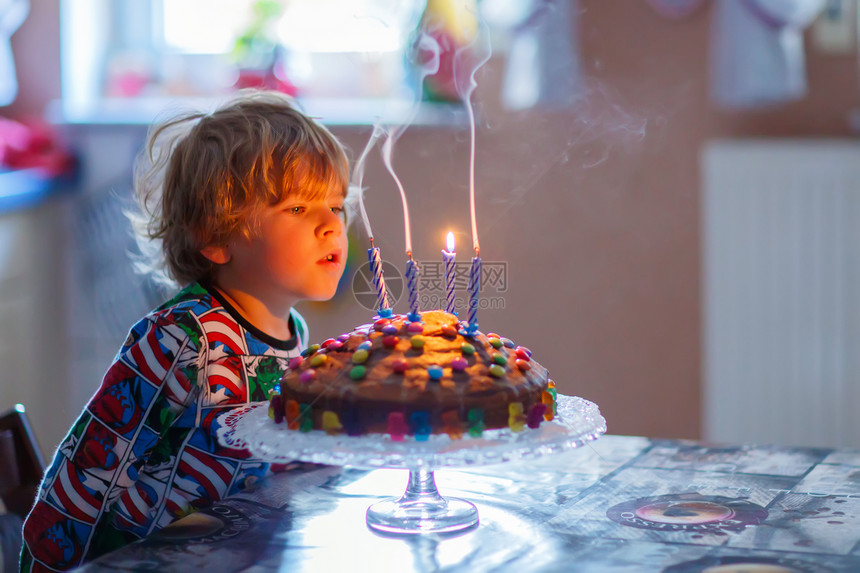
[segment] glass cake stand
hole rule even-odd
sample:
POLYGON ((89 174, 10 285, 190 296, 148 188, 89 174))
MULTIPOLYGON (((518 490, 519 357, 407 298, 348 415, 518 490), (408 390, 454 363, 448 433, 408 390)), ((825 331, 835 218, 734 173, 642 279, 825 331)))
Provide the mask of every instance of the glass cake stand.
POLYGON ((287 429, 285 424, 275 424, 268 416, 268 402, 262 402, 235 409, 219 417, 218 440, 228 447, 249 450, 254 457, 273 463, 285 463, 296 460, 333 465, 344 465, 367 468, 404 468, 410 471, 407 488, 403 496, 380 501, 368 508, 366 516, 367 525, 373 529, 387 533, 406 534, 455 532, 478 524, 477 508, 466 500, 442 497, 437 490, 433 471, 438 468, 491 464, 545 455, 581 446, 606 432, 606 423, 595 404, 579 397, 557 395, 557 416, 550 422, 543 422, 539 428, 516 432, 506 429, 484 431, 482 437, 473 437, 467 434, 457 441, 444 434, 431 436, 425 442, 406 436, 402 442, 394 441, 387 435, 376 434, 353 437, 342 435, 329 435, 319 430, 304 433, 287 429))

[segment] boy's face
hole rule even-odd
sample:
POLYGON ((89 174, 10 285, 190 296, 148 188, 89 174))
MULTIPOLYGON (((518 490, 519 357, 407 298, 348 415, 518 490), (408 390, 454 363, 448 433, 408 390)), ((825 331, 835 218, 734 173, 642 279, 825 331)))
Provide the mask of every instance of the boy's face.
POLYGON ((261 300, 279 306, 291 306, 301 300, 328 300, 335 294, 338 283, 344 271, 348 244, 344 218, 344 198, 338 189, 332 189, 327 196, 316 199, 289 197, 282 202, 263 211, 259 234, 249 239, 237 238, 229 243, 230 260, 221 271, 229 273, 232 284, 241 286, 245 291, 261 300))

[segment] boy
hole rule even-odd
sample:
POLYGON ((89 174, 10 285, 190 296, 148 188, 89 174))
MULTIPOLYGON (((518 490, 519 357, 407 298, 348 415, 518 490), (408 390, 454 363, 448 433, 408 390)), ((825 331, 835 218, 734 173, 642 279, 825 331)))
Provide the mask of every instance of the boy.
POLYGON ((135 189, 143 209, 136 226, 143 245, 156 243, 166 276, 185 287, 172 299, 134 325, 99 388, 58 449, 42 483, 37 501, 25 523, 21 571, 66 570, 148 535, 196 509, 241 490, 266 473, 268 464, 247 459, 248 452, 221 447, 216 438, 216 418, 232 407, 267 399, 267 393, 279 380, 290 358, 299 354, 307 344, 307 325, 292 308, 298 301, 331 299, 343 272, 347 248, 343 206, 348 190, 348 164, 342 147, 326 129, 297 111, 286 97, 275 93, 248 92, 212 113, 188 115, 153 129, 135 175, 135 189))

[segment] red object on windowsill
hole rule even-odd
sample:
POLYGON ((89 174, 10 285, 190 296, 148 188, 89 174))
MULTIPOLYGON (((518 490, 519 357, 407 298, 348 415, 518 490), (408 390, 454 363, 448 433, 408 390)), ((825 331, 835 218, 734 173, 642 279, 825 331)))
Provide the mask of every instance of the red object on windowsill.
POLYGON ((59 141, 57 135, 51 127, 43 123, 35 121, 20 122, 0 117, 0 167, 11 170, 26 169, 38 169, 50 176, 58 176, 66 174, 74 170, 75 162, 73 157, 59 141))
POLYGON ((253 88, 276 90, 294 97, 299 93, 297 87, 288 80, 280 78, 270 70, 264 69, 249 69, 240 69, 238 77, 235 83, 236 89, 253 88))

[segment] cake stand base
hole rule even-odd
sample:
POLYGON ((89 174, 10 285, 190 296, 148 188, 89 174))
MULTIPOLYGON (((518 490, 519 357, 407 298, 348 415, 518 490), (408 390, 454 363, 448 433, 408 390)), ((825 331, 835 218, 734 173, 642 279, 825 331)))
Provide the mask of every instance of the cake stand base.
POLYGON ((287 463, 298 460, 316 463, 364 468, 405 468, 410 470, 409 483, 404 496, 378 502, 366 511, 366 524, 378 533, 410 534, 458 532, 478 525, 477 507, 467 501, 439 496, 432 471, 439 468, 498 463, 545 455, 581 446, 606 432, 606 423, 596 404, 578 397, 558 395, 556 417, 537 428, 515 432, 508 428, 486 430, 479 436, 464 436, 456 441, 443 433, 420 440, 410 436, 395 442, 389 435, 371 434, 360 436, 330 435, 320 430, 301 432, 288 429, 285 424, 274 424, 268 416, 269 403, 261 402, 230 410, 219 417, 218 440, 226 446, 235 449, 247 449, 255 458, 274 463, 287 463))
POLYGON ((448 533, 462 530, 476 525, 479 521, 477 509, 472 503, 458 498, 443 498, 437 491, 433 472, 426 469, 410 469, 408 485, 404 494, 401 498, 390 498, 376 503, 369 507, 366 514, 367 526, 379 532, 398 534, 448 533))

